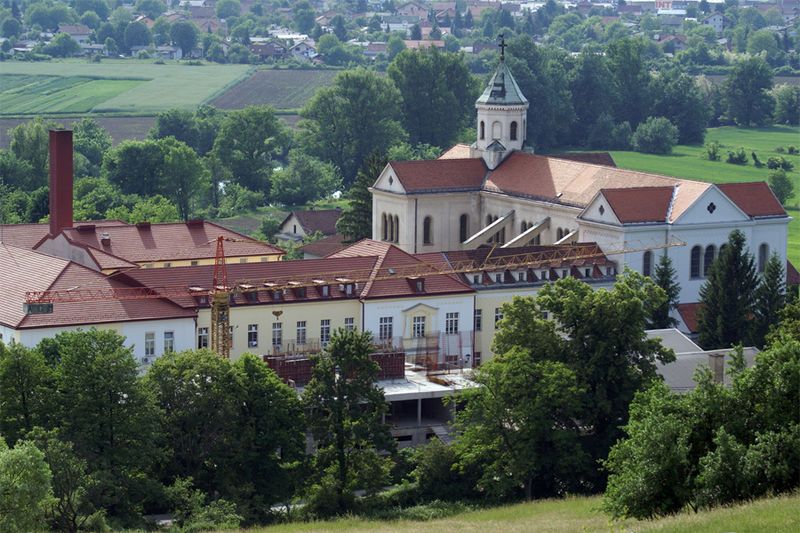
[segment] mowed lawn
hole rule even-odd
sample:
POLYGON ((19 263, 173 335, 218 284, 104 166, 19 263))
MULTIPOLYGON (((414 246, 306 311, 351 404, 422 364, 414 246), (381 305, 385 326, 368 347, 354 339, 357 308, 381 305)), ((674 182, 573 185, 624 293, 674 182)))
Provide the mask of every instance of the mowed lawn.
POLYGON ((506 506, 459 514, 449 518, 427 521, 374 521, 355 519, 345 519, 333 521, 288 524, 250 530, 251 533, 280 533, 366 531, 384 533, 414 533, 423 531, 427 533, 476 532, 516 533, 531 532, 556 533, 624 531, 629 532, 661 532, 668 533, 725 532, 749 533, 764 532, 791 532, 800 530, 800 496, 796 494, 757 501, 738 506, 697 513, 688 512, 661 519, 649 521, 628 520, 615 522, 599 510, 600 498, 569 498, 562 500, 550 500, 506 506))
POLYGON ((246 65, 224 65, 208 64, 193 66, 174 62, 158 65, 149 60, 104 60, 98 64, 83 60, 63 60, 44 62, 5 61, 0 70, 0 115, 50 114, 67 113, 117 113, 147 115, 175 107, 192 109, 210 100, 245 77, 251 69, 246 65), (20 94, 19 85, 27 82, 30 86, 20 94))
POLYGON ((706 136, 706 142, 716 141, 721 144, 721 161, 710 161, 700 157, 704 150, 703 146, 677 146, 671 155, 663 156, 624 151, 611 152, 618 167, 716 183, 759 181, 766 181, 770 171, 766 168, 766 160, 772 156, 782 156, 794 164, 794 168, 788 175, 794 184, 795 194, 788 202, 789 207, 788 212, 793 218, 789 228, 788 255, 793 264, 800 265, 800 212, 797 207, 800 202, 800 155, 791 155, 775 152, 776 147, 794 146, 800 149, 800 127, 775 126, 767 128, 749 129, 730 127, 710 128, 706 136), (765 166, 757 169, 749 158, 747 165, 737 165, 725 163, 727 152, 735 150, 742 146, 749 156, 754 151, 765 166))

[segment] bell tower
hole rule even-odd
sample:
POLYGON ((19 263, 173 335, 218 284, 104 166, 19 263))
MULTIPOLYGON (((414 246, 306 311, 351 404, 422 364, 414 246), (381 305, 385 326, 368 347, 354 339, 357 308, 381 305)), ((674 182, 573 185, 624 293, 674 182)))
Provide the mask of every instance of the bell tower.
POLYGON ((500 51, 500 62, 486 89, 476 102, 477 116, 477 139, 472 151, 475 157, 482 156, 490 169, 494 169, 510 152, 522 149, 526 134, 528 101, 522 93, 506 64, 504 51, 507 46, 501 33, 500 51))

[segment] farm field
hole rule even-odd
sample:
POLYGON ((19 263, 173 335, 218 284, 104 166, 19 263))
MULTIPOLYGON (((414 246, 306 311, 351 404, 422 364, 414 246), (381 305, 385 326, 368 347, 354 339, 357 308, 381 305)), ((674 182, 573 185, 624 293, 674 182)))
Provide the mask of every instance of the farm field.
POLYGON ((680 533, 735 531, 739 533, 752 533, 768 531, 781 532, 797 531, 800 526, 800 496, 796 494, 754 501, 743 505, 696 513, 687 512, 677 515, 649 521, 626 520, 614 523, 598 509, 601 502, 599 497, 578 497, 518 504, 462 513, 448 518, 426 521, 401 520, 397 521, 373 521, 354 518, 320 522, 288 524, 250 530, 249 533, 280 533, 366 531, 381 533, 409 533, 423 531, 427 533, 472 532, 494 531, 506 533, 539 532, 547 533, 606 532, 610 531, 680 533))
POLYGON ((770 156, 782 156, 794 164, 794 169, 788 173, 794 184, 795 194, 788 202, 790 208, 788 212, 794 218, 789 227, 789 240, 788 251, 789 259, 796 265, 800 264, 800 212, 797 207, 800 202, 800 155, 791 155, 776 152, 775 148, 793 146, 800 148, 800 127, 775 126, 767 128, 749 129, 730 127, 710 128, 706 136, 706 142, 716 141, 721 144, 722 161, 710 161, 700 157, 704 150, 702 146, 677 146, 671 155, 656 155, 622 151, 611 152, 618 167, 624 168, 716 183, 759 181, 767 181, 769 172, 766 166, 757 169, 750 159, 746 166, 724 163, 727 151, 744 147, 748 155, 754 151, 764 164, 770 156))
MULTIPOLYGON (((155 116, 130 116, 116 117, 94 116, 99 125, 109 132, 115 145, 124 140, 140 140, 145 138, 155 122, 155 116)), ((8 148, 10 140, 8 134, 9 130, 24 122, 31 120, 30 118, 0 118, 0 149, 8 148)), ((69 127, 81 117, 53 117, 53 121, 65 127, 69 127)))
POLYGON ((247 75, 250 69, 248 65, 213 65, 193 66, 172 62, 160 66, 148 60, 104 60, 100 63, 91 63, 84 60, 63 60, 47 62, 4 62, 0 76, 0 115, 22 115, 72 113, 110 113, 147 115, 176 107, 192 109, 210 100, 247 75), (33 84, 22 95, 18 89, 21 83, 33 84))
POLYGON ((277 109, 300 109, 311 98, 318 88, 330 85, 333 79, 339 72, 332 70, 275 70, 271 69, 255 71, 251 76, 230 88, 212 100, 211 104, 222 109, 240 109, 248 105, 265 104, 271 105, 277 109))

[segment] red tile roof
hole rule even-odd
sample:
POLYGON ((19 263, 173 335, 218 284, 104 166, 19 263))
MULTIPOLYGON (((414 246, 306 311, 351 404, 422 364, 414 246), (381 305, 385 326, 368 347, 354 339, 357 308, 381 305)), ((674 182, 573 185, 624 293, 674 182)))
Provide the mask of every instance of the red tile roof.
POLYGON ((343 242, 345 238, 342 234, 334 234, 319 240, 300 247, 299 251, 305 254, 308 254, 320 258, 333 254, 343 249, 348 245, 343 242))
POLYGON ((614 167, 616 168, 617 166, 613 158, 609 152, 575 152, 571 153, 551 154, 550 157, 598 165, 614 167))
POLYGON ((205 221, 198 222, 115 226, 99 225, 81 231, 80 227, 67 229, 63 232, 69 240, 79 245, 85 245, 131 262, 139 263, 159 261, 171 261, 214 258, 216 249, 212 241, 221 235, 236 240, 225 242, 225 255, 229 257, 285 254, 279 248, 256 240, 213 223, 205 221), (110 237, 110 242, 104 245, 101 239, 104 232, 110 237))
POLYGON ((795 286, 800 285, 800 273, 794 266, 791 262, 787 260, 787 264, 786 268, 787 272, 787 285, 791 286, 795 286))
POLYGON ((336 224, 342 213, 341 209, 332 209, 330 210, 315 210, 293 211, 283 220, 282 226, 293 215, 296 217, 304 231, 308 234, 311 234, 318 231, 327 236, 336 234, 336 224))
POLYGON ((604 189, 600 191, 619 220, 622 224, 635 223, 658 222, 663 223, 667 221, 670 207, 674 192, 674 187, 639 187, 624 189, 604 189))
POLYGON ((751 217, 786 216, 786 212, 766 182, 749 182, 747 183, 736 183, 718 184, 717 187, 746 214, 751 217))
POLYGON ((406 192, 430 192, 446 190, 479 190, 486 175, 487 170, 482 158, 468 158, 464 159, 449 159, 406 161, 393 161, 389 163, 406 192))
POLYGON ((54 302, 53 313, 26 315, 23 308, 25 291, 65 289, 78 286, 96 288, 127 287, 123 282, 106 276, 96 271, 66 260, 37 252, 2 244, 0 251, 0 322, 15 329, 86 325, 127 321, 168 319, 194 316, 194 311, 181 308, 166 300, 157 299, 151 300, 106 301, 71 303, 54 302))
MULTIPOLYGON (((0 224, 0 242, 28 249, 33 249, 49 232, 49 224, 45 223, 30 223, 26 224, 0 224)), ((101 221, 79 222, 75 225, 96 224, 101 224, 106 226, 113 225, 118 225, 125 226, 126 223, 116 220, 103 220, 101 221)))
POLYGON ((698 332, 698 313, 701 303, 684 303, 677 305, 677 310, 688 330, 692 333, 698 332))

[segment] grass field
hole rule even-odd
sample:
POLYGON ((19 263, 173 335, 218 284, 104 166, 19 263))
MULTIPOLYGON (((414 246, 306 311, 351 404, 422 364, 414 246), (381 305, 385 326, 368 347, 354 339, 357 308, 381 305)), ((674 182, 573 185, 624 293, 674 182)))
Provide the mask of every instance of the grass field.
POLYGON ((401 521, 385 522, 351 519, 323 522, 289 524, 250 530, 251 533, 280 533, 366 531, 384 533, 409 533, 422 531, 426 533, 475 532, 487 531, 500 533, 535 532, 559 533, 588 532, 662 532, 667 533, 724 532, 751 533, 762 532, 788 532, 800 530, 800 496, 796 495, 761 500, 739 506, 698 513, 686 513, 653 521, 640 521, 630 520, 613 522, 598 510, 600 498, 570 498, 563 500, 551 500, 506 506, 459 514, 449 518, 422 522, 416 521, 401 521))
POLYGON ((214 106, 224 109, 238 109, 248 105, 263 104, 269 104, 279 110, 302 108, 305 103, 311 98, 318 88, 329 85, 338 72, 331 70, 277 70, 271 69, 255 71, 251 76, 232 87, 211 101, 214 106))
POLYGON ((748 154, 755 151, 760 160, 765 163, 770 156, 783 156, 794 164, 794 170, 788 173, 794 184, 795 190, 794 197, 790 199, 788 212, 795 219, 790 223, 788 251, 790 260, 796 265, 800 264, 800 212, 797 207, 800 202, 800 156, 775 152, 776 147, 800 146, 800 127, 774 126, 769 128, 751 129, 725 127, 708 129, 705 142, 718 141, 722 146, 722 161, 710 161, 700 157, 703 152, 703 146, 677 146, 671 155, 662 156, 619 151, 612 153, 618 167, 716 183, 758 181, 767 180, 769 171, 766 167, 756 168, 750 159, 747 165, 734 165, 723 162, 728 150, 733 150, 743 147, 748 154))
POLYGON ((175 107, 193 109, 217 96, 246 76, 250 68, 246 65, 214 65, 192 66, 175 62, 159 65, 147 60, 104 60, 100 63, 92 63, 85 60, 64 60, 44 62, 4 61, 0 75, 0 115, 16 115, 86 113, 152 114, 175 107))

